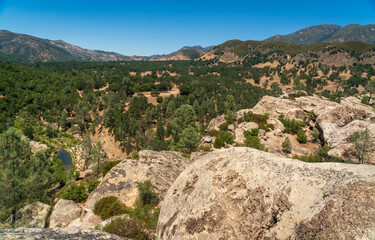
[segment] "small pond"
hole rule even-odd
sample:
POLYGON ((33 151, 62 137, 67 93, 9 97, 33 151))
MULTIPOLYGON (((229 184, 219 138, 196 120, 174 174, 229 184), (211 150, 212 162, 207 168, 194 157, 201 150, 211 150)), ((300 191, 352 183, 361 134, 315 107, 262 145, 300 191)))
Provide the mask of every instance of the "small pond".
POLYGON ((58 150, 59 154, 59 158, 62 162, 66 170, 67 169, 68 169, 73 166, 72 158, 70 154, 64 150, 62 149, 60 149, 58 150))

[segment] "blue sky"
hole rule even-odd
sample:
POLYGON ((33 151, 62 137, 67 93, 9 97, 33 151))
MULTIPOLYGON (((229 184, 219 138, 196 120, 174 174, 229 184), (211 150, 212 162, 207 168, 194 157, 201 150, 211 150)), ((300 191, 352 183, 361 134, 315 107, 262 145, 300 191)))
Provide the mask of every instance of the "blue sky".
POLYGON ((52 0, 0 0, 0 29, 23 33, 54 40, 60 39, 85 48, 112 51, 118 52, 125 55, 147 55, 169 53, 185 46, 200 45, 205 46, 219 44, 231 39, 252 40, 262 40, 276 34, 287 34, 308 26, 327 23, 332 24, 345 25, 350 23, 367 24, 375 24, 375 0, 338 1, 334 0, 294 1, 273 1, 241 1, 200 0, 180 1, 114 0, 99 1, 75 0, 56 1, 52 0))

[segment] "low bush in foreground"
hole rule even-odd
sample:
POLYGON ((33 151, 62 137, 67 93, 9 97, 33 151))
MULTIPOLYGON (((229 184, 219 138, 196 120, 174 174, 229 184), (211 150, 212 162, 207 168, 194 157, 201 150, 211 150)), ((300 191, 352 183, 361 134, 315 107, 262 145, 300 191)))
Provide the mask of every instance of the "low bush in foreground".
POLYGON ((127 212, 127 216, 113 220, 112 222, 103 227, 103 231, 121 236, 139 240, 148 240, 155 239, 155 236, 154 236, 157 225, 158 218, 160 213, 160 209, 158 208, 154 209, 149 205, 142 206, 138 204, 137 208, 127 212))
POLYGON ((72 200, 77 203, 81 203, 85 201, 87 197, 85 186, 83 183, 78 184, 76 183, 72 183, 65 191, 62 195, 61 197, 64 199, 72 200))
POLYGON ((148 181, 142 182, 138 184, 139 196, 134 209, 128 208, 123 204, 114 196, 101 199, 94 207, 94 213, 98 215, 103 219, 118 215, 127 214, 123 217, 118 217, 102 228, 101 230, 124 237, 135 239, 144 240, 155 239, 155 233, 160 212, 160 209, 155 207, 159 200, 157 195, 154 191, 154 187, 149 179, 148 181))
POLYGON ((125 205, 119 201, 117 197, 113 196, 109 196, 111 197, 105 197, 98 201, 95 205, 93 210, 96 215, 98 215, 104 220, 113 216, 120 215, 121 215, 127 212, 127 209, 125 205))

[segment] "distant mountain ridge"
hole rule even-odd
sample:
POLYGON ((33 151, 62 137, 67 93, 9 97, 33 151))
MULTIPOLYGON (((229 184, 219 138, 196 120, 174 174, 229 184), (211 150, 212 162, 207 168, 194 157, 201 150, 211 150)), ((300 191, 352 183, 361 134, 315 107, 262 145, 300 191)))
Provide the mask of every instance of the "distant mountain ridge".
POLYGON ((325 42, 328 43, 341 43, 349 41, 359 41, 372 44, 375 44, 375 24, 363 25, 355 24, 351 24, 344 26, 335 25, 331 24, 324 24, 320 25, 316 25, 308 27, 287 35, 276 35, 265 40, 266 41, 278 41, 301 45, 312 45, 325 42))
POLYGON ((185 46, 178 50, 169 54, 156 55, 152 55, 149 60, 156 60, 160 59, 169 60, 185 60, 196 59, 202 56, 215 46, 211 46, 203 47, 199 45, 195 45, 197 46, 185 46))
POLYGON ((131 60, 131 58, 117 53, 85 49, 65 42, 61 40, 55 41, 36 37, 24 34, 10 32, 5 30, 0 30, 0 52, 18 61, 25 61, 31 62, 42 61, 108 61, 131 60))
POLYGON ((195 46, 186 46, 176 51, 169 54, 155 55, 149 57, 145 56, 126 56, 115 52, 111 52, 96 50, 85 49, 75 45, 59 40, 54 40, 44 39, 29 35, 19 33, 15 33, 5 30, 0 30, 0 60, 10 61, 29 62, 60 61, 125 61, 134 60, 138 61, 157 60, 187 60, 199 58, 212 48, 212 46, 207 47, 195 46))
MULTIPOLYGON (((244 42, 236 40, 231 40, 217 46, 213 46, 203 47, 198 45, 194 46, 186 46, 176 51, 169 54, 153 55, 148 57, 144 56, 126 56, 118 53, 96 50, 85 49, 60 40, 52 40, 44 39, 29 35, 11 32, 6 30, 0 30, 0 60, 9 61, 25 62, 66 61, 128 61, 132 60, 141 61, 160 61, 179 60, 210 59, 218 56, 225 52, 230 53, 229 58, 233 60, 248 53, 250 45, 261 45, 272 42, 280 42, 298 45, 311 45, 331 43, 339 44, 344 43, 355 42, 356 48, 367 48, 366 43, 371 44, 375 44, 375 24, 364 25, 352 24, 342 26, 331 24, 322 24, 308 27, 287 35, 276 35, 263 41, 248 41, 244 42), (231 50, 235 50, 233 55, 231 50)), ((277 44, 282 50, 296 47, 277 44)))

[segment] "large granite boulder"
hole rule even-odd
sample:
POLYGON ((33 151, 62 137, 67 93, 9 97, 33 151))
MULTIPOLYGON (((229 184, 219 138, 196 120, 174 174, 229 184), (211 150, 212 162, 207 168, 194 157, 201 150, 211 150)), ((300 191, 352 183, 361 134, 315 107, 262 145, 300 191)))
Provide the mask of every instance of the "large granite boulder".
MULTIPOLYGON (((51 208, 49 205, 41 203, 42 202, 37 202, 27 205, 16 212, 15 219, 15 227, 21 227, 38 228, 42 228, 46 227, 47 223, 47 218, 50 212, 51 208)), ((10 224, 11 222, 11 216, 6 222, 6 223, 10 224)))
POLYGON ((226 121, 224 117, 224 115, 222 115, 217 117, 213 119, 212 119, 207 127, 206 132, 217 131, 221 130, 219 129, 220 125, 226 123, 226 121))
POLYGON ((76 228, 70 227, 68 228, 50 228, 46 229, 36 228, 18 228, 12 229, 0 230, 0 239, 5 240, 63 240, 67 239, 72 240, 106 240, 110 239, 117 240, 132 240, 128 238, 122 238, 115 235, 103 232, 91 230, 87 230, 76 228))
POLYGON ((89 196, 85 204, 88 209, 93 209, 96 202, 100 200, 101 198, 109 196, 116 196, 125 204, 130 207, 134 205, 138 197, 138 193, 137 184, 147 180, 151 180, 160 199, 162 201, 167 191, 174 181, 185 168, 192 160, 181 156, 181 153, 163 151, 159 152, 147 150, 139 152, 140 158, 139 160, 128 159, 124 160, 109 171, 99 185, 89 196))
POLYGON ((49 225, 51 228, 56 227, 64 227, 68 226, 70 222, 80 217, 82 210, 80 206, 79 206, 73 201, 72 200, 60 199, 55 205, 50 218, 50 225, 49 225))
MULTIPOLYGON (((345 158, 345 153, 351 147, 350 138, 355 131, 361 131, 368 129, 373 141, 375 141, 375 112, 371 107, 363 104, 356 98, 350 97, 343 100, 339 106, 331 107, 317 117, 317 124, 323 135, 324 142, 332 148, 329 155, 332 155, 345 158)), ((370 163, 375 163, 375 159, 370 160, 370 163)))
POLYGON ((158 239, 176 239, 180 240, 207 239, 360 239, 375 239, 375 166, 337 163, 307 163, 296 160, 284 158, 268 153, 249 148, 231 148, 211 152, 203 155, 183 171, 168 191, 162 206, 158 224, 157 233, 158 239))
POLYGON ((81 215, 77 218, 71 221, 68 225, 68 227, 76 227, 84 229, 92 229, 102 222, 102 219, 98 216, 94 214, 93 210, 87 208, 83 206, 82 209, 81 215))

